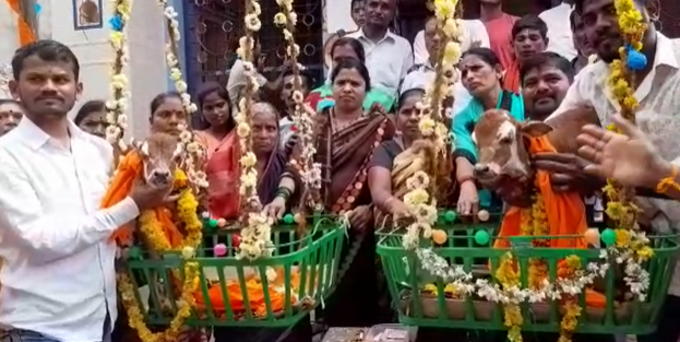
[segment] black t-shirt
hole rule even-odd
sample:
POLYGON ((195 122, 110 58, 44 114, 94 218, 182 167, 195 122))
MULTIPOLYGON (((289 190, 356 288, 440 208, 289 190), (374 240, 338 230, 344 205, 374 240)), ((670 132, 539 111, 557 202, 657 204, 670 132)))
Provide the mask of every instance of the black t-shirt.
POLYGON ((404 151, 401 146, 396 140, 392 139, 384 142, 379 146, 375 149, 373 158, 368 167, 378 166, 383 167, 391 171, 393 167, 393 162, 397 155, 404 151))

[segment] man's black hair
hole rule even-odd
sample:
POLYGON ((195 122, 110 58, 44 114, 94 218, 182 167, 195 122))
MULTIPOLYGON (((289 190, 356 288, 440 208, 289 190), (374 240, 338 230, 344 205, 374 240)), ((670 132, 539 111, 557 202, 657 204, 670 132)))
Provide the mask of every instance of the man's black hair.
POLYGON ((538 16, 530 14, 531 15, 526 15, 518 20, 513 26, 512 31, 511 30, 513 41, 517 35, 524 30, 537 30, 545 42, 547 38, 547 33, 548 31, 547 24, 541 19, 538 16))
POLYGON ((39 40, 22 47, 16 50, 11 63, 13 71, 13 76, 15 80, 19 80, 22 71, 24 66, 24 60, 32 56, 36 56, 45 61, 52 62, 64 62, 72 65, 76 82, 79 78, 80 66, 77 58, 70 48, 59 42, 52 40, 39 40))
POLYGON ((82 105, 73 121, 75 125, 80 125, 81 122, 91 114, 98 112, 102 112, 106 110, 106 106, 104 101, 100 100, 91 100, 82 105))
MULTIPOLYGON (((584 3, 589 0, 574 0, 573 5, 574 3, 574 9, 578 14, 582 13, 584 3)), ((635 1, 642 5, 646 5, 647 1, 648 0, 632 0, 635 1)))
POLYGON ((523 85, 525 76, 531 71, 540 68, 548 66, 554 67, 563 72, 568 78, 570 83, 572 83, 575 75, 575 71, 570 61, 558 54, 553 52, 543 52, 531 57, 520 66, 520 75, 523 85))
MULTIPOLYGON (((310 90, 314 88, 315 86, 315 78, 306 70, 300 70, 299 74, 301 78, 305 79, 307 85, 310 90)), ((283 73, 283 78, 294 75, 293 71, 289 69, 283 73)))

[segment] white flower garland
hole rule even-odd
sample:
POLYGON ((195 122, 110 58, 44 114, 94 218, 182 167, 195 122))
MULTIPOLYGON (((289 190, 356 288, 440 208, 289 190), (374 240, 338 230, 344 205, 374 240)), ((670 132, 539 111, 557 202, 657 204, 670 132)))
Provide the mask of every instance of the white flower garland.
POLYGON ((318 195, 321 188, 321 164, 313 162, 316 151, 314 140, 314 118, 315 112, 309 108, 304 108, 304 96, 301 90, 302 82, 299 71, 305 68, 296 61, 300 53, 299 45, 295 43, 294 37, 297 15, 293 8, 293 0, 275 0, 281 9, 274 17, 274 24, 282 28, 282 32, 287 45, 286 52, 287 58, 293 61, 294 87, 292 97, 296 106, 292 117, 301 148, 301 152, 298 160, 291 161, 300 173, 305 189, 302 201, 315 210, 322 210, 323 206, 318 195))
MULTIPOLYGON (((416 254, 424 270, 446 283, 452 285, 458 295, 476 295, 491 302, 506 304, 518 304, 523 302, 538 303, 548 300, 559 301, 563 295, 571 296, 581 294, 587 286, 592 284, 596 278, 604 278, 609 268, 612 257, 618 265, 625 263, 625 259, 620 257, 620 252, 615 248, 604 249, 600 251, 599 262, 589 262, 585 269, 577 270, 574 278, 559 278, 551 283, 548 278, 544 279, 541 287, 537 289, 513 287, 509 290, 503 290, 498 284, 494 284, 485 279, 473 279, 473 275, 464 271, 461 265, 449 266, 448 262, 429 248, 420 248, 416 250, 416 254)), ((648 274, 626 282, 631 292, 637 296, 640 301, 644 301, 649 287, 649 281, 648 274)))
POLYGON ((247 76, 247 81, 243 98, 239 101, 238 112, 235 117, 237 133, 240 139, 241 154, 240 163, 241 167, 240 186, 239 191, 244 203, 245 215, 242 215, 242 222, 241 239, 237 257, 251 260, 271 255, 273 245, 271 241, 271 226, 274 221, 261 211, 261 204, 256 190, 258 176, 256 167, 257 159, 252 149, 252 141, 250 121, 253 94, 258 91, 259 85, 256 78, 257 72, 253 63, 253 52, 255 45, 254 34, 259 31, 262 25, 260 20, 261 8, 258 0, 247 0, 246 5, 246 14, 244 20, 246 29, 245 36, 240 38, 237 52, 240 57, 247 76))
MULTIPOLYGON (((449 136, 448 129, 442 119, 450 114, 450 109, 443 108, 442 104, 445 97, 452 94, 453 85, 458 78, 458 72, 454 67, 458 62, 461 55, 459 42, 461 33, 460 27, 461 23, 455 17, 458 0, 434 0, 434 10, 438 29, 443 36, 442 41, 443 50, 433 85, 427 91, 423 100, 417 104, 420 116, 419 127, 422 137, 433 140, 439 153, 444 154, 449 136)), ((432 231, 432 226, 436 221, 436 199, 427 191, 433 189, 429 177, 435 176, 420 172, 409 178, 407 186, 411 192, 405 194, 404 201, 414 219, 407 229, 407 233, 403 237, 403 244, 405 248, 410 249, 417 248, 420 235, 422 230, 424 238, 430 238, 432 231)))
POLYGON ((128 127, 128 119, 126 112, 128 107, 129 89, 129 81, 125 74, 125 70, 129 56, 128 55, 126 28, 130 18, 131 6, 131 0, 112 0, 114 11, 113 16, 110 21, 112 28, 109 38, 109 42, 115 54, 114 60, 111 67, 110 94, 110 98, 106 103, 107 112, 106 119, 107 125, 106 134, 106 138, 109 143, 123 151, 127 148, 122 139, 128 127))
MULTIPOLYGON (((191 101, 191 97, 187 92, 188 86, 184 80, 177 55, 178 48, 178 44, 181 38, 179 27, 179 23, 176 19, 178 15, 173 6, 169 5, 167 0, 158 0, 158 5, 164 12, 168 29, 169 42, 166 46, 166 62, 169 69, 169 74, 175 86, 175 90, 180 94, 184 108, 189 118, 198 110, 197 106, 191 101)), ((197 192, 206 189, 208 186, 207 176, 202 169, 205 156, 205 152, 202 146, 195 140, 195 136, 191 131, 187 122, 181 128, 180 140, 186 153, 186 158, 184 158, 182 168, 184 169, 191 184, 196 187, 197 192)))

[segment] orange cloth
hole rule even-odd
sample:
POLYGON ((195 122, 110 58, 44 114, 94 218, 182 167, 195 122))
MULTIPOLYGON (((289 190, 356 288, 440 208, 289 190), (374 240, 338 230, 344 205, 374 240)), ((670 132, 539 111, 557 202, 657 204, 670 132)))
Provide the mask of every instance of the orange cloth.
MULTIPOLYGON (((250 276, 246 281, 246 290, 251 310, 255 316, 262 317, 268 314, 264 297, 263 286, 260 280, 254 276, 250 276)), ((284 286, 283 282, 285 278, 283 268, 278 268, 276 280, 270 282, 267 290, 270 300, 272 312, 276 313, 285 309, 285 292, 281 290, 284 286)), ((244 299, 239 282, 231 280, 226 282, 226 289, 232 311, 237 314, 242 314, 245 310, 245 306, 244 299)), ((208 295, 213 311, 217 313, 224 313, 226 310, 225 304, 221 288, 219 284, 213 284, 208 291, 208 295)), ((300 278, 298 270, 291 272, 291 303, 293 306, 297 302, 294 297, 298 294, 300 283, 300 278)), ((202 293, 195 294, 196 304, 199 309, 206 309, 206 302, 202 293)), ((309 289, 314 289, 311 278, 309 289)))
MULTIPOLYGON (((143 162, 137 152, 131 151, 123 158, 119 164, 115 175, 110 183, 106 193, 103 198, 101 204, 101 208, 109 208, 123 200, 129 195, 136 180, 142 177, 143 167, 143 162)), ((180 245, 183 238, 181 233, 173 221, 172 213, 167 208, 161 207, 154 210, 156 218, 161 224, 166 236, 172 247, 176 247, 180 245)), ((132 241, 133 228, 131 224, 127 224, 116 230, 112 235, 110 240, 115 241, 119 244, 130 244, 132 241)))
POLYGON ((7 3, 12 10, 16 13, 17 17, 17 24, 19 32, 19 40, 20 46, 24 46, 37 40, 33 31, 30 26, 23 17, 21 13, 21 9, 20 0, 6 0, 7 3))
MULTIPOLYGON (((580 238, 550 239, 550 248, 587 248, 587 244, 583 235, 588 228, 585 213, 585 207, 581 196, 577 193, 555 193, 552 189, 549 172, 537 169, 535 179, 535 185, 543 198, 549 227, 548 235, 553 236, 578 235, 580 238)), ((521 235, 521 208, 511 207, 505 215, 498 236, 500 238, 521 235)), ((556 152, 546 136, 530 139, 529 150, 530 155, 545 152, 556 152)), ((586 302, 588 306, 597 307, 605 307, 606 299, 604 295, 590 290, 586 290, 586 302)), ((510 248, 510 242, 508 238, 495 240, 494 248, 510 248)), ((562 260, 557 267, 560 268, 563 264, 562 260)))
POLYGON ((513 61, 511 65, 507 68, 503 77, 503 81, 502 88, 504 89, 518 94, 521 93, 520 71, 517 61, 513 61))

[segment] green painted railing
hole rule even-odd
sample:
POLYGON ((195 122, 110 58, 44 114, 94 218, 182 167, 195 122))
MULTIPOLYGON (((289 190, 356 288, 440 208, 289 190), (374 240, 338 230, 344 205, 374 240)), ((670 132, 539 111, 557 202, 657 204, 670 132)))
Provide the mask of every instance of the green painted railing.
MULTIPOLYGON (((295 225, 283 224, 272 228, 273 256, 250 261, 237 259, 235 245, 240 229, 208 229, 204 236, 204 245, 199 249, 196 260, 200 266, 199 287, 196 297, 206 303, 195 310, 187 321, 187 325, 197 327, 210 326, 257 327, 287 327, 294 324, 324 300, 334 289, 338 281, 338 268, 345 239, 346 231, 328 217, 316 216, 309 220, 310 232, 300 238, 295 225), (252 307, 246 287, 248 278, 259 277, 264 300, 257 311, 252 307), (243 308, 231 308, 229 294, 234 292, 234 286, 237 293, 244 296, 243 308), (225 308, 215 308, 207 292, 211 289, 220 293, 225 308), (280 310, 272 302, 270 292, 274 287, 283 295, 284 303, 280 310), (269 284, 268 276, 273 270, 279 273, 275 284, 269 284), (292 280, 296 275, 299 286, 292 286, 292 280), (232 292, 227 291, 228 283, 232 285, 232 292), (220 251, 216 253, 215 245, 220 251)), ((134 281, 136 289, 148 284, 150 279, 154 279, 156 291, 139 290, 135 295, 138 303, 147 308, 144 312, 147 323, 152 326, 166 326, 177 311, 176 301, 179 295, 177 286, 173 287, 173 272, 179 272, 179 278, 184 279, 184 261, 179 253, 166 253, 160 258, 152 259, 147 252, 137 246, 138 250, 121 265, 134 281)))
MULTIPOLYGON (((445 295, 445 282, 430 275, 420 267, 415 252, 405 250, 402 246, 403 230, 382 229, 378 234, 377 252, 381 259, 391 296, 399 314, 400 322, 407 325, 478 330, 508 330, 503 324, 503 305, 489 302, 474 295, 456 299, 445 295), (434 284, 437 288, 436 294, 426 294, 421 291, 425 284, 434 284)), ((645 301, 624 297, 623 266, 612 263, 603 279, 596 279, 593 289, 605 295, 607 299, 606 308, 585 307, 585 295, 579 295, 579 300, 583 308, 576 333, 614 334, 649 334, 655 330, 660 310, 667 292, 679 251, 678 236, 650 236, 650 246, 654 252, 654 257, 642 266, 650 275, 650 284, 645 301)), ((550 281, 557 279, 558 261, 572 255, 579 256, 584 269, 589 262, 601 262, 599 249, 565 249, 532 247, 530 242, 522 243, 511 239, 511 249, 495 249, 491 247, 496 239, 497 223, 462 223, 447 219, 441 213, 437 228, 446 231, 448 238, 444 246, 433 247, 430 241, 421 241, 421 247, 432 247, 435 252, 452 264, 460 265, 475 277, 497 282, 493 277, 504 255, 510 251, 519 264, 520 276, 523 288, 527 286, 529 258, 541 258, 547 263, 550 281), (489 243, 481 245, 476 242, 475 236, 480 230, 489 233, 489 243)), ((546 332, 559 332, 562 307, 559 302, 550 300, 541 303, 532 304, 526 303, 520 304, 524 318, 523 331, 546 332)), ((499 215, 492 215, 490 222, 499 222, 499 215)), ((546 237, 541 238, 551 238, 572 239, 576 237, 546 237)))

